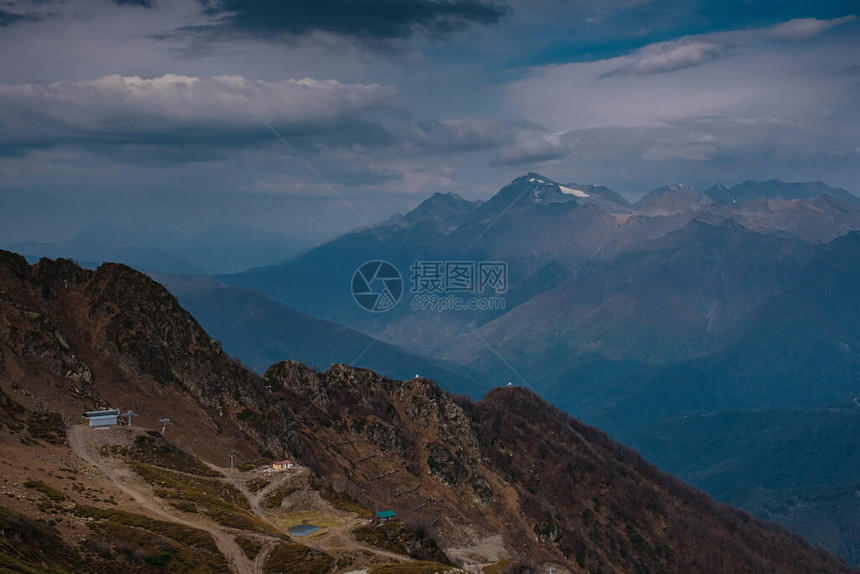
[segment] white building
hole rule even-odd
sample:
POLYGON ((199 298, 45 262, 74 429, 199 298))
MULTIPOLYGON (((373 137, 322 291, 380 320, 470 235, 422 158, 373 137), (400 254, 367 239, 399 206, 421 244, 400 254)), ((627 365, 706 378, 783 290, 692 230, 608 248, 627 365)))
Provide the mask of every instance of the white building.
POLYGON ((89 411, 84 413, 83 418, 89 419, 89 426, 94 427, 113 426, 118 424, 118 418, 120 413, 119 409, 109 409, 111 410, 89 411))

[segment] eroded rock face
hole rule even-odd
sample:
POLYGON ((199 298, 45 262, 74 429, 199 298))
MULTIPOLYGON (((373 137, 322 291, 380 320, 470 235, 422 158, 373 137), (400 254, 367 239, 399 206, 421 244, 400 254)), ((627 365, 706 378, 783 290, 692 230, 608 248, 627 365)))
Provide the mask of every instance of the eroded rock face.
MULTIPOLYGON (((305 407, 295 409, 301 435, 322 438, 307 462, 323 474, 330 473, 353 494, 373 505, 395 506, 408 517, 421 517, 430 509, 430 518, 420 518, 425 523, 436 522, 435 530, 447 532, 445 544, 466 543, 466 533, 461 540, 456 528, 448 528, 449 523, 473 523, 475 519, 466 517, 492 504, 494 492, 487 469, 482 466, 483 455, 468 416, 452 397, 424 378, 397 382, 366 370, 336 364, 325 373, 317 373, 293 361, 287 361, 271 367, 264 376, 273 389, 282 387, 296 393, 305 407), (328 448, 318 448, 320 442, 328 448), (461 507, 455 511, 441 511, 461 507)), ((491 535, 490 526, 479 526, 482 535, 491 535)))
MULTIPOLYGON (((50 372, 65 379, 67 389, 79 396, 91 398, 98 402, 92 388, 94 377, 92 370, 81 360, 55 321, 33 306, 7 298, 0 298, 0 344, 17 357, 36 359, 46 366, 50 372)), ((0 373, 6 368, 2 348, 0 348, 0 373)))
POLYGON ((329 400, 328 393, 319 376, 315 371, 294 360, 288 360, 271 366, 264 375, 264 379, 271 385, 280 385, 311 401, 315 405, 324 409, 329 400))
POLYGON ((227 356, 161 284, 123 265, 105 264, 95 271, 82 269, 69 260, 43 260, 32 266, 13 254, 0 252, 0 373, 10 385, 6 389, 19 394, 31 408, 57 407, 68 420, 78 420, 81 412, 95 408, 132 408, 151 420, 177 415, 189 425, 188 438, 192 441, 220 435, 229 426, 233 447, 258 450, 239 434, 238 423, 231 418, 237 410, 263 408, 267 399, 261 379, 227 356))

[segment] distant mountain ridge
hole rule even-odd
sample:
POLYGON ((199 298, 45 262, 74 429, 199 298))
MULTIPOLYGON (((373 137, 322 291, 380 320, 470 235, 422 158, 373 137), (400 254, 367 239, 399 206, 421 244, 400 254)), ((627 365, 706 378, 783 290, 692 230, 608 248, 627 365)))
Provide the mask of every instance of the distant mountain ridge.
POLYGON ((368 368, 391 378, 408 379, 418 375, 433 379, 445 388, 478 395, 483 391, 464 367, 424 357, 373 338, 338 324, 305 315, 275 302, 254 291, 228 287, 210 278, 155 274, 155 278, 167 287, 208 332, 215 333, 225 350, 261 374, 274 363, 289 359, 298 361, 322 370, 339 363, 368 368))
POLYGON ((762 181, 747 181, 729 188, 717 183, 705 192, 714 202, 737 203, 752 201, 759 199, 781 200, 812 199, 824 195, 828 195, 845 202, 856 204, 860 204, 860 197, 840 188, 833 188, 820 181, 798 183, 785 182, 778 179, 762 181))
MULTIPOLYGON (((354 231, 279 266, 256 268, 243 273, 217 276, 219 280, 229 285, 259 290, 268 297, 311 315, 336 321, 383 338, 391 337, 400 341, 403 331, 385 333, 378 322, 371 324, 341 287, 355 268, 371 258, 384 259, 405 271, 415 259, 442 260, 476 259, 507 261, 510 278, 509 297, 517 303, 556 286, 557 282, 592 261, 607 260, 632 245, 640 244, 682 228, 692 218, 704 221, 733 220, 757 232, 824 243, 852 229, 860 229, 860 206, 834 198, 829 203, 822 195, 808 200, 775 200, 773 205, 756 201, 733 204, 718 203, 689 185, 675 184, 656 189, 634 205, 602 186, 563 185, 537 173, 532 172, 517 178, 485 202, 473 202, 445 194, 435 194, 410 213, 370 229, 354 231), (555 266, 556 271, 542 272, 547 265, 555 266)), ((387 316, 402 317, 402 308, 387 316)))
POLYGON ((481 200, 469 201, 454 193, 441 193, 437 192, 411 211, 397 220, 397 224, 412 226, 424 223, 429 223, 444 233, 449 233, 455 229, 483 204, 481 200))
POLYGON ((692 186, 685 184, 673 183, 654 189, 632 206, 637 213, 653 216, 669 215, 692 212, 702 208, 712 202, 706 195, 692 186))
POLYGON ((632 206, 623 196, 605 186, 599 185, 570 182, 562 185, 569 189, 580 190, 589 197, 579 199, 580 203, 589 203, 597 205, 608 211, 623 213, 628 213, 632 211, 632 206))
POLYGON ((263 232, 249 227, 217 226, 196 234, 182 234, 172 230, 155 228, 141 231, 122 230, 107 221, 87 225, 68 240, 52 242, 23 241, 1 246, 19 252, 35 261, 42 257, 56 258, 63 257, 88 263, 95 267, 104 262, 120 262, 140 270, 176 274, 222 273, 247 269, 251 267, 282 262, 323 241, 331 238, 331 234, 315 233, 281 235, 263 232))

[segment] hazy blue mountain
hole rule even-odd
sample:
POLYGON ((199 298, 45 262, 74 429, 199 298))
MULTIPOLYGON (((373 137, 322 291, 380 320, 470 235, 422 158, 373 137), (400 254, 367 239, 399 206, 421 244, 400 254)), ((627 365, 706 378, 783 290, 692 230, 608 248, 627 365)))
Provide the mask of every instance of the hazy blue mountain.
POLYGON ((784 292, 767 301, 761 308, 739 324, 721 348, 697 357, 658 367, 623 372, 610 382, 606 382, 603 393, 604 403, 595 402, 582 412, 587 419, 616 433, 633 433, 641 426, 683 413, 742 408, 763 408, 779 406, 811 406, 832 402, 856 392, 860 378, 860 321, 857 310, 860 306, 856 286, 860 280, 860 237, 854 232, 822 247, 819 255, 805 267, 800 277, 784 292))
POLYGON ((480 397, 488 389, 479 385, 467 369, 422 357, 335 323, 311 317, 279 304, 254 291, 228 287, 208 277, 164 275, 155 275, 211 335, 220 341, 226 351, 260 373, 276 362, 292 359, 326 370, 333 364, 347 364, 372 369, 387 376, 400 379, 409 379, 418 374, 436 381, 445 387, 480 397))
POLYGON ((426 224, 434 226, 439 232, 444 234, 452 232, 464 222, 481 205, 482 201, 469 201, 454 193, 441 193, 437 192, 423 202, 413 210, 392 222, 405 227, 426 224))
MULTIPOLYGON (((282 264, 255 268, 240 273, 215 276, 220 281, 231 286, 253 289, 280 303, 296 309, 306 314, 353 326, 357 325, 363 320, 371 322, 378 319, 357 305, 350 290, 353 274, 365 262, 373 260, 385 260, 397 267, 408 282, 408 270, 414 259, 438 258, 438 230, 431 224, 404 227, 395 224, 360 230, 349 233, 282 264)), ((399 307, 385 315, 399 312, 399 307)))
MULTIPOLYGON (((394 264, 408 282, 410 267, 415 260, 504 261, 508 264, 509 284, 507 297, 515 304, 556 285, 555 281, 573 269, 599 256, 604 257, 622 248, 626 240, 637 241, 651 239, 684 225, 685 220, 668 218, 634 218, 619 231, 619 215, 589 204, 572 190, 536 173, 530 173, 514 180, 485 202, 470 202, 451 195, 436 194, 410 213, 390 219, 380 225, 351 232, 280 265, 251 269, 241 273, 217 276, 226 284, 258 290, 273 299, 308 314, 336 321, 378 334, 390 328, 389 337, 399 341, 405 336, 409 345, 421 345, 425 340, 411 322, 415 320, 414 313, 402 305, 385 315, 384 324, 357 307, 347 287, 355 270, 366 261, 380 259, 394 264), (545 273, 542 268, 560 264, 561 274, 545 273)), ((458 324, 489 320, 487 314, 460 313, 445 319, 458 324)), ((624 205, 613 203, 620 210, 624 205)))
POLYGON ((818 544, 831 549, 853 564, 860 563, 860 529, 857 524, 857 514, 860 509, 860 450, 856 448, 856 438, 860 432, 860 407, 852 396, 842 404, 804 409, 798 408, 697 413, 670 419, 641 430, 631 437, 635 448, 659 467, 710 493, 717 499, 748 510, 756 517, 781 523, 818 544))
POLYGON ((739 203, 761 199, 793 200, 798 199, 811 199, 823 195, 828 195, 848 203, 860 204, 860 197, 840 188, 833 188, 820 181, 808 182, 784 182, 778 179, 773 179, 764 181, 746 181, 730 188, 717 184, 706 190, 705 194, 715 202, 730 203, 739 203))
MULTIPOLYGON (((728 220, 764 235, 817 243, 826 242, 853 229, 860 229, 860 207, 823 195, 810 200, 761 200, 737 204, 711 203, 709 197, 689 186, 670 185, 653 191, 634 206, 649 213, 623 213, 628 208, 615 200, 613 211, 587 201, 597 195, 605 205, 614 194, 596 186, 569 187, 532 172, 513 180, 485 203, 471 202, 455 196, 437 193, 408 214, 395 217, 377 226, 358 230, 327 243, 285 263, 217 277, 224 283, 256 290, 303 313, 339 322, 420 353, 442 353, 447 339, 492 320, 575 276, 580 277, 626 250, 678 231, 693 220, 719 227, 728 220), (508 266, 509 283, 504 312, 464 312, 435 318, 411 311, 405 301, 383 316, 372 316, 356 305, 348 288, 354 271, 364 262, 375 259, 387 260, 398 268, 408 285, 411 264, 416 260, 452 260, 505 261, 508 266)), ((562 308, 554 315, 561 321, 567 314, 562 308)), ((535 327, 532 334, 539 338, 545 333, 535 327)), ((538 325, 544 320, 539 314, 535 320, 538 325)))
POLYGON ((860 406, 855 404, 852 397, 842 404, 808 408, 763 409, 697 413, 672 418, 642 429, 635 438, 635 446, 657 465, 708 491, 721 500, 729 500, 738 493, 755 486, 773 490, 780 490, 811 485, 841 485, 860 481, 860 449, 856 449, 856 438, 860 432, 860 406))
POLYGON ((531 173, 516 179, 480 206, 450 237, 451 250, 467 256, 478 256, 494 260, 507 260, 515 278, 527 275, 563 254, 569 260, 581 260, 593 257, 594 252, 611 241, 616 225, 615 215, 589 205, 583 205, 583 199, 573 194, 572 190, 536 173, 531 173))
POLYGON ((631 204, 623 196, 607 187, 606 186, 590 184, 582 184, 574 182, 562 184, 566 187, 580 190, 591 196, 602 198, 602 199, 613 202, 623 207, 631 207, 631 204))
POLYGON ((856 392, 860 378, 860 275, 860 233, 851 233, 821 247, 818 256, 805 266, 801 275, 783 292, 770 299, 757 311, 737 326, 732 340, 714 352, 664 367, 649 377, 637 377, 636 389, 606 413, 607 420, 615 412, 638 411, 637 419, 642 420, 642 405, 648 405, 651 421, 689 411, 812 405, 834 401, 856 392))
POLYGON ((53 258, 62 257, 91 262, 121 262, 140 270, 179 274, 220 273, 243 270, 251 267, 282 262, 330 237, 325 234, 292 234, 282 235, 261 232, 250 228, 221 226, 195 235, 184 235, 168 229, 151 229, 140 231, 122 230, 102 221, 85 227, 69 240, 51 243, 27 241, 5 246, 32 258, 46 257, 53 258))
POLYGON ((651 216, 662 215, 668 215, 693 212, 711 203, 711 199, 706 195, 692 186, 684 184, 673 183, 654 189, 634 204, 633 208, 638 213, 651 216))
POLYGON ((190 261, 176 254, 159 248, 149 247, 126 246, 113 249, 98 248, 94 249, 80 249, 76 247, 59 244, 25 244, 17 246, 22 249, 28 249, 26 257, 29 261, 34 262, 43 257, 52 258, 67 258, 75 261, 82 266, 93 269, 106 262, 120 262, 140 271, 157 271, 165 273, 186 274, 197 274, 204 273, 203 269, 195 265, 190 261))
POLYGON ((860 230, 860 204, 841 200, 830 195, 820 195, 806 200, 790 200, 756 199, 741 203, 715 203, 696 213, 695 218, 704 221, 729 219, 754 231, 778 237, 793 238, 815 243, 827 243, 849 231, 860 230))
MULTIPOLYGON (((467 334, 452 340, 445 358, 487 369, 505 369, 499 363, 498 354, 527 374, 533 384, 561 405, 588 418, 617 410, 616 406, 636 401, 635 392, 643 385, 638 373, 707 353, 731 340, 740 324, 772 298, 788 289, 813 255, 814 247, 808 243, 757 234, 726 220, 719 226, 692 220, 685 228, 628 250, 613 259, 597 264, 481 327, 478 339, 467 334), (601 371, 605 366, 613 375, 601 371), (495 352, 487 351, 487 342, 495 352)), ((635 412, 641 414, 684 404, 660 399, 638 403, 635 412)), ((624 421, 632 420, 625 411, 624 421)))

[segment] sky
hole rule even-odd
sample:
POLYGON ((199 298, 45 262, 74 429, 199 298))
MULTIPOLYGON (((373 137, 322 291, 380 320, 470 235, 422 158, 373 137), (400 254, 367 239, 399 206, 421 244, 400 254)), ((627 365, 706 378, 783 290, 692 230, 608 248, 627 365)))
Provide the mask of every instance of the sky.
POLYGON ((469 198, 486 198, 515 177, 534 170, 558 181, 607 185, 632 199, 668 182, 729 185, 750 179, 819 180, 860 194, 860 10, 855 2, 792 0, 314 0, 0 0, 0 242, 63 240, 96 221, 131 230, 164 228, 189 235, 227 224, 276 233, 343 232, 412 208, 432 193, 452 191, 469 198))

